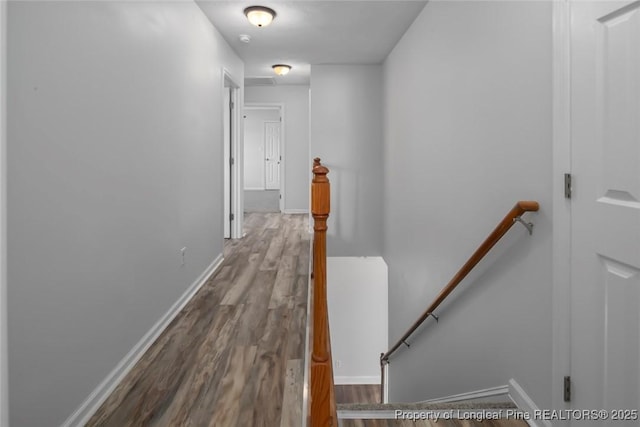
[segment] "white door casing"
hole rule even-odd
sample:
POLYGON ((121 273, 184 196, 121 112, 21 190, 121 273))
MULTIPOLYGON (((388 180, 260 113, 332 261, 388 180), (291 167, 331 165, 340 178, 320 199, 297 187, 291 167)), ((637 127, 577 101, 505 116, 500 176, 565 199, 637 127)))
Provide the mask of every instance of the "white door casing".
POLYGON ((230 216, 232 211, 231 194, 231 190, 232 182, 230 158, 231 158, 231 111, 230 107, 231 103, 231 88, 226 86, 225 85, 224 92, 223 117, 223 137, 224 153, 223 158, 224 188, 223 192, 224 204, 223 220, 224 226, 224 238, 231 238, 231 225, 230 216))
MULTIPOLYGON (((637 410, 640 406, 640 88, 640 2, 572 2, 571 10, 571 157, 574 186, 571 217, 571 378, 573 388, 571 406, 576 409, 637 410)), ((581 420, 570 420, 572 426, 638 426, 638 420, 581 420)), ((625 413, 608 412, 608 417, 625 413)))
POLYGON ((280 162, 279 175, 280 203, 279 208, 281 212, 285 212, 286 200, 286 167, 284 166, 286 163, 286 148, 287 144, 286 139, 286 110, 285 105, 281 103, 261 102, 257 103, 244 103, 244 110, 259 109, 275 109, 279 110, 280 116, 280 143, 279 152, 281 160, 280 162))
POLYGON ((265 164, 265 189, 269 190, 280 189, 280 165, 281 161, 280 152, 280 122, 268 121, 264 123, 264 142, 265 164))
POLYGON ((241 89, 229 71, 224 68, 222 70, 223 82, 222 93, 224 129, 222 137, 223 141, 223 184, 224 188, 223 195, 224 236, 235 239, 243 237, 243 203, 244 199, 243 192, 244 184, 243 175, 244 169, 243 165, 242 128, 241 120, 242 104, 242 98, 241 89), (230 220, 230 214, 234 215, 234 219, 230 220))

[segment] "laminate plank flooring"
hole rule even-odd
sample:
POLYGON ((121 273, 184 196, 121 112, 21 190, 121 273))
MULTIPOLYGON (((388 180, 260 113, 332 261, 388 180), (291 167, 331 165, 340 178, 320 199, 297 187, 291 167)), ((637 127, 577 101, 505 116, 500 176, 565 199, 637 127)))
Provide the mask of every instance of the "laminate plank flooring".
POLYGON ((518 420, 509 420, 505 419, 495 420, 462 420, 458 419, 448 420, 440 420, 437 422, 430 420, 405 420, 383 419, 341 419, 339 422, 340 427, 528 427, 527 421, 518 420))
POLYGON ((279 213, 252 213, 245 216, 245 238, 225 242, 225 260, 117 387, 90 420, 86 426, 116 427, 143 426, 243 427, 247 426, 284 427, 300 426, 302 422, 303 369, 307 308, 310 236, 307 215, 283 215, 279 213))
POLYGON ((336 403, 340 404, 363 403, 380 403, 381 399, 380 392, 380 384, 354 384, 352 385, 335 385, 335 389, 336 403))

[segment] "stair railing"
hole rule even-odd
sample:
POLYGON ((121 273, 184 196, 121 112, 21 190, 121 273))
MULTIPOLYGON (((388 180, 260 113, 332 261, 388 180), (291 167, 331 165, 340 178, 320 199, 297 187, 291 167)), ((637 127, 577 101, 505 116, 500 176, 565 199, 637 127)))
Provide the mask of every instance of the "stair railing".
POLYGON ((525 212, 538 211, 540 205, 535 201, 519 201, 515 205, 491 233, 447 284, 423 313, 404 334, 386 353, 382 353, 380 357, 381 377, 381 397, 384 401, 385 380, 385 365, 389 364, 389 357, 403 345, 410 346, 406 341, 425 320, 430 316, 434 318, 437 323, 438 319, 434 312, 447 297, 469 273, 507 232, 517 221, 525 226, 531 235, 532 233, 533 224, 525 222, 521 217, 525 212))
POLYGON ((313 340, 311 366, 310 427, 338 427, 334 387, 327 302, 326 281, 326 241, 327 221, 330 211, 330 183, 327 177, 329 169, 322 165, 319 158, 315 158, 312 171, 314 175, 311 188, 311 210, 314 221, 313 256, 313 313, 312 334, 313 340))

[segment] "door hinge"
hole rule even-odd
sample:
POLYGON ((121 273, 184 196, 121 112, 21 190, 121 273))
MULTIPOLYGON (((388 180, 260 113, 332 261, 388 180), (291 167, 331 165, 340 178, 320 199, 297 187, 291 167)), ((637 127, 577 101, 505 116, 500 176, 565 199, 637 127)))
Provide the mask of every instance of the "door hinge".
POLYGON ((235 161, 234 162, 234 158, 230 157, 229 159, 229 163, 230 165, 234 165, 235 161))
POLYGON ((235 105, 233 101, 230 101, 229 105, 231 110, 232 109, 233 109, 235 105))
POLYGON ((235 216, 232 212, 229 216, 229 220, 232 221, 235 219, 235 216))
POLYGON ((572 195, 572 175, 569 173, 565 173, 564 176, 564 190, 565 198, 570 199, 571 199, 572 195))
POLYGON ((571 400, 571 377, 569 376, 565 376, 564 379, 563 390, 564 388, 563 394, 564 398, 564 402, 570 402, 571 400))

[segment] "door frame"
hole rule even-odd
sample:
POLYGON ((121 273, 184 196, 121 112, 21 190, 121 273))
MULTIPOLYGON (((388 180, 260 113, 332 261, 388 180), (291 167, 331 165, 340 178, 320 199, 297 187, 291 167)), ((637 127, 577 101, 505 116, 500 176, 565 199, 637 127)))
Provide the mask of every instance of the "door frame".
MULTIPOLYGON (((234 220, 231 221, 230 228, 230 238, 235 239, 243 237, 243 230, 244 212, 243 208, 244 194, 242 190, 244 187, 244 175, 243 144, 240 142, 243 141, 243 127, 240 120, 243 106, 242 104, 241 87, 228 69, 222 67, 222 91, 223 95, 226 87, 230 87, 231 91, 230 98, 234 105, 230 115, 231 121, 230 131, 231 129, 230 155, 233 160, 229 175, 225 174, 226 166, 224 165, 229 165, 229 160, 224 154, 227 151, 223 149, 223 182, 224 187, 231 186, 230 201, 224 198, 224 188, 222 193, 224 199, 223 204, 229 204, 230 212, 234 214, 234 220)), ((222 135, 223 144, 227 144, 228 141, 224 141, 224 128, 225 124, 223 122, 222 135)), ((225 105, 225 96, 222 95, 223 110, 229 106, 225 105)), ((226 208, 223 208, 223 217, 226 210, 226 208)), ((229 218, 223 218, 224 222, 229 218)))
MULTIPOLYGON (((280 141, 282 130, 282 125, 281 121, 268 120, 263 122, 264 126, 263 137, 263 145, 265 152, 265 158, 266 156, 266 125, 269 123, 275 123, 279 125, 280 134, 279 139, 280 141)), ((281 147, 279 142, 278 147, 278 152, 280 159, 278 165, 278 191, 280 191, 282 182, 281 178, 282 164, 282 156, 280 151, 281 147)), ((265 159, 264 176, 264 186, 266 190, 268 190, 267 185, 267 172, 266 161, 265 159)))
POLYGON ((9 426, 8 405, 7 326, 7 255, 7 229, 6 225, 7 213, 6 195, 7 169, 6 151, 7 129, 6 111, 7 107, 6 101, 7 97, 6 67, 7 41, 7 1, 0 1, 0 8, 0 126, 0 427, 9 426))
MULTIPOLYGON (((574 404, 563 402, 563 377, 572 374, 572 363, 575 359, 571 345, 572 337, 572 300, 579 293, 573 291, 572 263, 572 242, 574 238, 574 232, 572 227, 573 211, 570 199, 564 197, 564 173, 572 173, 573 153, 579 142, 573 145, 572 124, 572 24, 572 13, 575 0, 560 0, 553 3, 553 166, 553 266, 552 276, 553 282, 552 311, 553 342, 552 397, 553 409, 572 409, 574 404)), ((570 421, 560 419, 553 422, 554 426, 568 426, 570 421)), ((572 178, 572 186, 577 187, 582 183, 572 178)), ((581 392, 573 389, 574 384, 572 379, 572 394, 581 392)), ((633 0, 628 0, 626 4, 632 4, 633 0)))
MULTIPOLYGON (((572 211, 571 200, 565 197, 564 186, 564 173, 572 173, 571 109, 571 0, 554 1, 552 8, 553 23, 553 137, 552 190, 553 210, 552 216, 554 225, 552 236, 553 247, 552 266, 553 291, 552 296, 552 331, 552 408, 558 410, 571 409, 571 402, 564 402, 564 376, 571 376, 571 333, 572 282, 571 263, 572 256, 571 247, 572 211)), ((568 426, 567 420, 555 420, 553 425, 568 426)))
POLYGON ((245 103, 243 107, 247 110, 251 109, 256 110, 275 109, 279 109, 281 118, 280 135, 280 154, 281 158, 280 167, 280 191, 279 206, 280 212, 284 213, 286 204, 285 199, 286 192, 285 189, 285 180, 286 152, 285 148, 286 146, 285 142, 286 136, 286 122, 285 105, 282 103, 256 103, 252 102, 250 103, 245 103))

